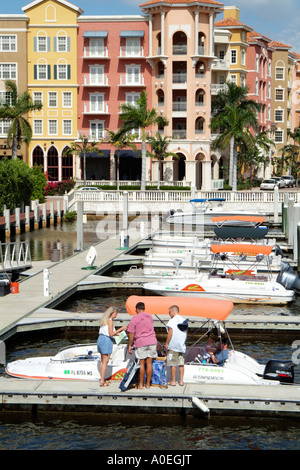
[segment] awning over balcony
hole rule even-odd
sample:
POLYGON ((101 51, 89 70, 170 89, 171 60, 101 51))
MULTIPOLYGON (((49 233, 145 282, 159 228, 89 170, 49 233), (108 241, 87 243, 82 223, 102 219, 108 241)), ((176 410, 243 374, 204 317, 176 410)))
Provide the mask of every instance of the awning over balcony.
POLYGON ((144 37, 144 31, 140 30, 135 30, 137 31, 121 31, 120 36, 121 37, 128 38, 133 38, 131 37, 138 38, 144 37))
POLYGON ((83 35, 84 38, 106 38, 108 35, 108 31, 85 31, 83 35))
MULTIPOLYGON (((101 150, 102 154, 97 153, 99 152, 93 151, 95 152, 90 152, 86 153, 86 158, 110 158, 110 150, 101 150)), ((82 152, 79 156, 83 158, 84 156, 82 152)))
MULTIPOLYGON (((136 151, 132 150, 120 150, 119 155, 120 158, 140 158, 141 156, 141 152, 140 150, 136 151)), ((117 157, 117 151, 115 151, 114 156, 117 157)))

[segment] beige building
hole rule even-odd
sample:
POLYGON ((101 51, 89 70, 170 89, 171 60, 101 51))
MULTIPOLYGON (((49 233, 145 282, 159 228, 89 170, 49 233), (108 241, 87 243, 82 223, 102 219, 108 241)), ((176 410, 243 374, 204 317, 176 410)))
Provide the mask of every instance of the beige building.
MULTIPOLYGON (((24 15, 0 15, 0 97, 1 103, 6 102, 9 98, 6 93, 5 80, 12 80, 16 82, 19 94, 27 90, 27 17, 24 15)), ((8 145, 6 139, 9 122, 0 121, 0 159, 11 156, 11 149, 8 145)), ((18 156, 28 163, 27 150, 27 145, 23 144, 18 150, 18 156)))
MULTIPOLYGON (((214 24, 217 13, 221 12, 222 4, 215 1, 196 1, 188 5, 184 2, 172 2, 152 0, 141 4, 142 10, 149 15, 149 60, 153 69, 152 101, 158 112, 169 118, 169 124, 165 130, 164 135, 169 136, 172 141, 168 150, 177 154, 178 158, 169 158, 164 163, 164 180, 181 180, 183 175, 185 180, 191 182, 192 186, 200 187, 204 190, 210 190, 212 177, 211 140, 210 125, 211 101, 212 64, 215 59, 214 30, 214 24)), ((152 179, 157 179, 157 169, 154 161, 152 175, 152 179)))

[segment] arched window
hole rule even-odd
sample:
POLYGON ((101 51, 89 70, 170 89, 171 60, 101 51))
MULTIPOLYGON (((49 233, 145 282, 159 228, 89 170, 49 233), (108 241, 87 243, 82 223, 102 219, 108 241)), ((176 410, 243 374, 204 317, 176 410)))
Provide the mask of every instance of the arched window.
POLYGON ((185 33, 181 31, 179 31, 175 33, 173 37, 173 55, 186 55, 187 53, 187 37, 185 33))
POLYGON ((42 166, 43 171, 44 169, 44 152, 40 146, 38 146, 33 150, 32 157, 32 166, 36 165, 35 164, 39 166, 42 166))
POLYGON ((47 163, 48 179, 51 181, 58 181, 58 177, 59 173, 58 168, 58 154, 57 149, 53 146, 51 146, 48 151, 47 156, 47 163))
POLYGON ((66 155, 66 153, 69 149, 69 147, 67 146, 63 149, 62 154, 62 180, 73 178, 73 155, 66 155))

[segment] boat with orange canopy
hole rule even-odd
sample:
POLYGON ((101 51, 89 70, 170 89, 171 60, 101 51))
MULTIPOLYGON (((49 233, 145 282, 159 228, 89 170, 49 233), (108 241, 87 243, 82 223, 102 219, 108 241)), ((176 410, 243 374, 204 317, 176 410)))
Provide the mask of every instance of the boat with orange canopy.
MULTIPOLYGON (((229 301, 210 299, 196 299, 186 295, 182 297, 138 296, 130 296, 126 302, 126 310, 131 316, 136 314, 135 305, 141 301, 145 303, 145 310, 152 315, 156 316, 165 327, 165 320, 169 315, 169 307, 175 304, 179 306, 179 314, 188 321, 197 319, 197 332, 199 323, 203 333, 194 344, 189 345, 191 336, 187 338, 186 347, 184 373, 184 382, 194 384, 208 383, 213 384, 281 385, 281 383, 292 384, 294 380, 294 365, 289 362, 285 363, 271 360, 266 365, 260 364, 254 359, 242 352, 235 350, 231 341, 225 325, 225 321, 233 310, 233 303, 229 301), (216 347, 218 341, 222 351, 226 339, 229 346, 228 358, 220 356, 219 362, 211 362, 205 349, 208 331, 212 334, 216 342, 216 347)), ((97 350, 97 344, 88 344, 75 345, 61 349, 55 356, 28 358, 7 363, 6 371, 10 376, 29 379, 50 380, 69 380, 100 381, 99 369, 100 356, 97 350)), ((134 360, 135 354, 128 354, 128 343, 115 344, 108 365, 106 379, 111 380, 121 381, 134 360)), ((167 364, 167 378, 170 372, 167 364)))
MULTIPOLYGON (((204 298, 206 299, 192 298, 186 295, 182 297, 140 296, 130 296, 126 302, 126 310, 131 316, 136 314, 135 306, 139 301, 144 303, 146 312, 159 318, 165 325, 165 316, 169 317, 169 307, 176 304, 179 308, 179 314, 186 320, 193 320, 197 317, 202 324, 199 329, 199 339, 191 345, 189 337, 187 337, 184 369, 184 383, 199 383, 263 385, 274 385, 282 383, 294 383, 294 365, 290 362, 285 363, 271 360, 265 365, 259 363, 254 359, 242 352, 235 350, 225 325, 227 319, 234 307, 232 301, 204 298), (206 350, 207 333, 210 333, 217 343, 220 350, 218 357, 218 362, 213 362, 206 350), (228 357, 224 355, 226 343, 229 349, 228 357)), ((168 366, 166 374, 170 374, 168 366)))
POLYGON ((181 296, 187 294, 192 297, 223 299, 230 300, 236 303, 256 303, 284 305, 295 300, 295 290, 300 288, 299 278, 296 274, 281 272, 275 277, 270 270, 269 257, 274 247, 266 245, 242 244, 235 243, 231 244, 212 244, 210 248, 213 255, 210 270, 201 272, 192 277, 170 278, 163 278, 155 282, 144 282, 144 288, 154 293, 165 296, 181 296), (258 271, 257 265, 264 262, 270 271, 262 273, 258 271), (250 261, 246 268, 242 264, 246 259, 250 261), (228 256, 233 254, 236 256, 228 256))

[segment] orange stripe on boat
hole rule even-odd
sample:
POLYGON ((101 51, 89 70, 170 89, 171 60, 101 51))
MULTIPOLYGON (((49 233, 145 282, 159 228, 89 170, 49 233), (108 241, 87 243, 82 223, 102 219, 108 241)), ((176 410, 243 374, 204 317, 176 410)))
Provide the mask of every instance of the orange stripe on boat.
POLYGON ((224 321, 230 314, 233 308, 233 302, 229 300, 224 300, 205 298, 199 298, 191 297, 187 294, 186 296, 130 296, 126 302, 126 310, 131 315, 135 315, 136 313, 135 307, 138 302, 144 302, 145 306, 145 312, 156 315, 169 315, 169 307, 176 304, 179 308, 179 313, 184 316, 189 317, 198 317, 224 321))
POLYGON ((235 216, 216 216, 211 218, 213 222, 224 221, 236 220, 252 222, 264 222, 265 218, 264 216, 249 216, 237 215, 235 216))
POLYGON ((273 247, 268 245, 261 245, 241 244, 219 244, 215 245, 211 245, 211 250, 213 254, 220 253, 234 253, 238 255, 242 254, 253 255, 262 254, 269 255, 272 251, 273 247))

